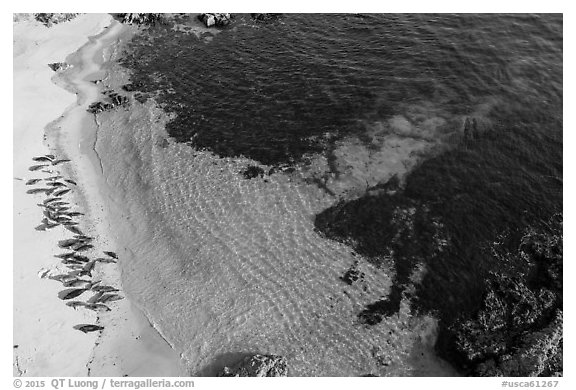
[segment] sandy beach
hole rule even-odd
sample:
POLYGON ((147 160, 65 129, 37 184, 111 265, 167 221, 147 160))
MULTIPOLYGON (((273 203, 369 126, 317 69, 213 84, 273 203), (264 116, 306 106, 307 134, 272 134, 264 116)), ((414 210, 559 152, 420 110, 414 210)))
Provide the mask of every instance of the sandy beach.
MULTIPOLYGON (((65 251, 58 247, 59 241, 72 238, 72 232, 63 225, 39 231, 44 212, 37 205, 47 198, 44 193, 26 194, 55 175, 68 180, 70 192, 61 195, 72 211, 83 213, 77 219, 79 229, 92 239, 92 248, 82 254, 92 257, 103 256, 103 251, 117 251, 118 244, 111 228, 104 201, 106 197, 97 155, 93 148, 97 128, 92 115, 85 110, 99 96, 98 86, 90 80, 103 76, 101 66, 105 49, 114 43, 124 27, 107 14, 83 14, 72 20, 49 28, 34 20, 20 20, 14 23, 14 69, 14 173, 13 193, 14 197, 14 294, 13 373, 17 376, 176 376, 185 374, 179 357, 150 324, 142 312, 132 304, 122 287, 120 266, 114 262, 96 262, 91 277, 92 283, 118 288, 118 300, 107 303, 109 311, 93 311, 82 307, 74 308, 64 303, 72 301, 58 298, 64 289, 61 283, 50 279, 67 271, 55 255, 65 251), (31 159, 47 155, 71 161, 30 170, 30 166, 42 164, 31 159), (65 61, 73 66, 69 69, 55 73, 47 64, 65 61), (88 324, 103 327, 101 331, 85 332, 72 328, 80 324, 88 324), (32 179, 40 179, 36 185, 29 185, 32 179)), ((88 289, 75 300, 86 302, 95 292, 88 289)))

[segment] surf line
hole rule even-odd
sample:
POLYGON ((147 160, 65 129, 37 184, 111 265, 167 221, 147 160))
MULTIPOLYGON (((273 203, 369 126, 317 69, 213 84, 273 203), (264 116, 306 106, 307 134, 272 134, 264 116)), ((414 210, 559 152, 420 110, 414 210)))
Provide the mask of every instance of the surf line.
MULTIPOLYGON (((113 214, 109 211, 114 208, 112 204, 117 201, 113 195, 113 188, 109 187, 104 169, 105 164, 98 153, 97 147, 99 132, 101 137, 102 118, 98 118, 102 112, 125 108, 131 104, 130 97, 121 95, 113 91, 117 86, 110 84, 109 64, 121 43, 125 33, 130 36, 129 27, 114 20, 101 34, 90 38, 88 43, 67 58, 73 64, 72 68, 63 73, 62 81, 64 87, 77 95, 76 102, 68 108, 60 122, 62 137, 57 137, 62 141, 60 146, 73 161, 76 172, 83 180, 78 180, 82 187, 82 195, 91 215, 97 235, 106 245, 115 243, 119 250, 118 254, 121 259, 127 250, 116 240, 117 235, 113 229, 113 214)), ((121 326, 127 330, 152 327, 151 334, 146 336, 147 342, 166 344, 172 351, 176 352, 175 348, 164 336, 136 300, 130 298, 129 291, 124 291, 125 302, 110 314, 101 317, 103 327, 108 322, 113 326, 121 326), (111 314, 130 321, 121 321, 122 325, 107 320, 111 314), (142 316, 133 316, 135 311, 140 312, 142 316)), ((116 265, 107 268, 110 272, 109 276, 124 290, 121 281, 122 264, 120 260, 116 265)), ((182 363, 182 356, 176 353, 169 360, 182 363)), ((95 345, 93 354, 102 347, 100 343, 95 345)), ((140 359, 155 359, 155 356, 140 356, 140 359)), ((98 331, 103 342, 107 339, 98 331)), ((116 333, 123 333, 119 328, 116 333)))

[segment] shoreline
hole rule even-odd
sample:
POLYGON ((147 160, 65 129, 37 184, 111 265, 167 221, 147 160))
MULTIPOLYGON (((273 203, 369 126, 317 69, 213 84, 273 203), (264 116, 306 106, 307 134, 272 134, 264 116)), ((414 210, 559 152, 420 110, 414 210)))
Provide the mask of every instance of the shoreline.
MULTIPOLYGON (((70 110, 62 121, 63 129, 58 135, 57 144, 69 155, 75 155, 77 172, 83 175, 82 181, 90 187, 84 194, 87 203, 94 210, 93 220, 100 222, 94 226, 102 228, 97 232, 103 243, 112 243, 121 251, 118 235, 112 225, 113 219, 110 219, 109 199, 113 198, 112 190, 108 187, 103 170, 103 166, 95 146, 98 140, 99 123, 92 114, 87 113, 86 109, 103 94, 101 85, 93 84, 93 79, 108 78, 108 71, 104 66, 110 59, 106 49, 113 51, 128 28, 116 21, 112 21, 107 31, 90 39, 90 42, 68 58, 67 62, 77 65, 68 72, 63 73, 62 81, 78 93, 78 104, 70 110)), ((157 331, 144 311, 133 301, 129 299, 129 292, 123 290, 129 304, 124 306, 120 300, 118 317, 109 319, 115 332, 103 332, 103 341, 95 350, 96 356, 102 356, 102 364, 92 364, 97 375, 108 376, 111 371, 118 376, 180 376, 185 375, 179 358, 161 334, 157 331), (116 356, 117 361, 108 361, 111 355, 116 356), (125 326, 119 322, 123 319, 129 321, 125 326), (123 364, 118 368, 118 361, 123 364)), ((122 266, 112 268, 110 277, 118 284, 122 285, 122 266)))
MULTIPOLYGON (((372 201, 358 214, 358 203, 338 203, 296 173, 290 175, 277 172, 242 178, 243 168, 258 168, 249 157, 225 157, 210 150, 177 142, 166 132, 173 106, 162 99, 162 91, 177 94, 189 78, 205 75, 202 66, 189 66, 187 57, 155 72, 152 66, 162 66, 174 51, 156 52, 166 41, 154 46, 154 31, 134 41, 143 50, 122 56, 124 45, 136 29, 106 18, 89 33, 74 33, 89 40, 61 54, 72 67, 52 74, 51 81, 69 94, 47 87, 44 60, 55 57, 41 41, 29 41, 40 48, 27 52, 28 45, 15 45, 15 112, 26 114, 33 126, 16 120, 14 148, 35 153, 15 157, 14 223, 17 270, 14 274, 16 303, 15 332, 28 337, 15 338, 14 374, 34 375, 33 371, 64 363, 58 370, 108 376, 154 375, 154 368, 163 375, 215 375, 246 354, 275 354, 287 359, 294 376, 352 376, 455 375, 461 364, 440 348, 446 329, 451 329, 450 312, 461 313, 459 293, 478 278, 479 284, 491 282, 472 266, 464 270, 470 251, 439 255, 454 236, 454 247, 476 248, 478 238, 459 235, 459 227, 471 214, 447 213, 460 197, 452 197, 450 182, 435 195, 440 206, 432 206, 425 193, 406 200, 402 191, 367 193, 387 202, 384 212, 390 212, 390 227, 371 216, 378 212, 372 201), (58 250, 73 232, 97 248, 84 252, 72 244, 74 250, 93 257, 109 255, 120 260, 98 259, 79 301, 67 301, 59 283, 45 280, 79 268, 58 250), (385 234, 361 245, 367 231, 407 233, 406 241, 380 265, 365 261, 372 251, 361 251, 389 241, 385 234), (100 313, 86 303, 87 294, 103 286, 122 288, 100 313), (60 193, 61 188, 72 190, 52 212, 36 193, 60 193), (61 339, 64 330, 83 323, 92 328, 87 335, 71 331, 80 344, 61 339), (86 213, 78 226, 69 218, 47 227, 67 205, 65 216, 77 210, 86 213), (43 148, 36 147, 40 129, 72 96, 62 116, 45 125, 43 148), (30 235, 23 231, 38 223, 37 201, 46 218, 30 235), (32 156, 49 164, 27 170, 32 156), (149 76, 160 83, 155 90, 148 87, 149 76), (177 74, 181 68, 189 72, 172 80, 172 68, 177 74), (49 97, 49 105, 33 100, 38 96, 49 97), (423 220, 435 233, 414 225, 423 220), (73 160, 56 167, 55 158, 73 160), (421 294, 416 285, 427 287, 431 293, 421 294), (407 258, 422 262, 405 267, 407 258), (327 223, 316 223, 321 211, 327 223), (132 55, 134 63, 119 61, 132 55), (58 336, 46 341, 43 334, 58 336), (23 85, 30 89, 23 99, 23 85), (45 173, 65 176, 46 178, 45 173)), ((480 187, 485 180, 466 180, 465 175, 493 166, 481 156, 464 161, 461 156, 419 173, 421 189, 447 167, 459 192, 461 182, 480 187)), ((480 226, 517 226, 525 223, 524 211, 511 207, 506 225, 493 222, 492 213, 478 213, 480 226)), ((551 351, 562 366, 562 311, 551 327, 551 351)), ((533 188, 512 181, 495 192, 507 207, 510 192, 532 194, 533 188)), ((464 123, 464 146, 468 156, 477 155, 476 126, 464 123)), ((380 130, 408 131, 411 116, 397 115, 380 130)), ((189 90, 202 98, 191 103, 174 101, 193 111, 206 102, 194 84, 189 90)), ((341 149, 358 161, 360 140, 348 139, 351 149, 341 149)), ((505 173, 487 170, 489 179, 527 168, 520 162, 505 173)), ((508 157, 507 142, 517 141, 511 136, 493 150, 508 157)), ((179 50, 188 44, 183 36, 165 48, 179 50)), ((475 197, 464 198, 461 210, 477 204, 475 197)), ((351 173, 352 179, 380 166, 376 165, 351 173)), ((555 292, 562 304, 561 285, 545 286, 555 292)), ((543 211, 559 205, 542 198, 543 211)), ((46 33, 55 46, 61 36, 46 33)), ((535 170, 530 173, 557 173, 556 169, 535 170)), ((390 254, 388 246, 372 253, 390 254)), ((423 100, 420 113, 431 112, 423 100)), ((515 344, 506 344, 509 352, 516 354, 515 344)), ((200 60, 193 49, 184 53, 200 60)), ((185 126, 194 126, 197 121, 183 121, 185 126)), ((515 302, 515 297, 503 297, 503 301, 515 302)), ((480 337, 471 337, 471 347, 480 337)))
MULTIPOLYGON (((292 375, 356 375, 382 372, 380 352, 371 347, 400 339, 392 352, 396 375, 433 373, 443 375, 451 371, 432 357, 428 338, 435 326, 428 318, 410 319, 408 311, 376 332, 354 328, 342 314, 357 312, 366 296, 377 298, 379 290, 386 290, 389 279, 383 272, 368 265, 364 268, 366 278, 381 288, 369 292, 356 289, 342 292, 340 283, 332 283, 354 260, 354 255, 345 245, 320 239, 313 230, 309 217, 333 201, 319 195, 315 188, 291 183, 290 177, 274 175, 272 187, 259 180, 247 181, 237 175, 250 159, 222 159, 207 152, 199 152, 170 141, 164 126, 169 117, 153 101, 142 104, 134 103, 127 111, 120 109, 94 117, 86 112, 89 104, 104 98, 103 89, 118 91, 128 74, 112 63, 124 29, 116 22, 111 23, 65 60, 74 66, 52 78, 62 89, 77 95, 60 118, 53 121, 46 132, 50 144, 72 160, 69 173, 80 185, 81 193, 77 200, 93 223, 87 233, 96 237, 97 251, 110 250, 119 253, 121 269, 106 264, 102 277, 106 284, 125 287, 122 296, 129 298, 113 303, 113 311, 98 318, 104 329, 87 358, 90 376, 154 376, 155 372, 163 376, 186 375, 185 371, 201 376, 214 376, 226 365, 232 365, 243 351, 280 354, 289 357, 292 375), (238 257, 222 239, 232 233, 214 221, 214 215, 227 211, 234 216, 227 199, 210 199, 210 189, 218 188, 228 194, 230 183, 234 183, 233 195, 243 199, 260 199, 260 208, 249 208, 246 217, 256 223, 254 232, 246 230, 242 224, 232 224, 235 233, 249 242, 258 242, 252 234, 270 239, 262 230, 266 225, 257 222, 260 215, 277 225, 294 226, 288 233, 296 239, 302 235, 312 248, 321 248, 317 258, 309 259, 308 247, 277 247, 269 242, 258 243, 255 247, 264 251, 238 257), (203 192, 206 196, 196 201, 190 221, 178 227, 193 233, 185 239, 175 243, 173 233, 164 228, 182 223, 167 211, 178 204, 172 196, 181 192, 191 194, 203 192), (305 294, 297 291, 275 296, 276 288, 285 284, 288 270, 308 270, 321 278, 310 286, 321 286, 322 295, 314 288, 305 294), (214 295, 193 286, 221 286, 229 283, 231 288, 248 295, 238 302, 222 294, 214 295), (182 161, 192 162, 185 173, 191 187, 182 188, 180 177, 170 167, 180 165, 182 161), (321 346, 328 359, 320 358, 311 350, 304 353, 294 347, 301 344, 321 346), (310 371, 306 360, 315 356, 323 365, 310 371), (250 338, 243 342, 227 338, 237 331, 250 338), (267 323, 271 314, 281 327, 259 326, 267 323), (159 189, 166 198, 158 200, 148 186, 159 189), (314 318, 322 318, 321 327, 311 325, 314 318), (252 336, 262 331, 268 332, 266 339, 252 336), (206 258, 205 267, 192 267, 206 258), (251 311, 260 306, 268 307, 267 311, 251 311), (314 301, 304 299, 304 295, 316 297, 314 301), (355 352, 354 359, 348 357, 349 350, 355 352), (300 210, 293 217, 288 210, 300 210), (339 343, 327 340, 333 335, 339 343), (184 316, 175 321, 175 313, 184 316), (205 229, 213 234, 205 237, 205 229)), ((298 283, 302 275, 291 274, 292 279, 298 283)))
MULTIPOLYGON (((154 330, 145 315, 127 298, 109 304, 111 312, 96 313, 83 309, 74 310, 58 299, 59 282, 37 277, 38 268, 30 275, 30 267, 38 267, 46 275, 52 275, 57 268, 58 259, 48 257, 46 253, 56 253, 58 239, 69 238, 70 232, 58 227, 48 232, 35 232, 34 228, 42 216, 37 207, 38 195, 21 196, 23 186, 14 184, 14 227, 15 233, 14 286, 15 294, 14 345, 14 375, 107 376, 173 376, 184 375, 179 358, 154 330), (25 261, 29 267, 23 269, 22 253, 30 239, 30 229, 36 242, 41 236, 41 243, 34 252, 36 264, 25 261), (40 324, 46 324, 52 335, 63 335, 49 338, 42 337, 47 328, 39 329, 34 323, 23 331, 21 325, 30 322, 34 310, 40 324), (96 324, 105 328, 101 331, 85 334, 71 327, 79 323, 96 324), (22 306, 23 297, 26 293, 28 301, 22 306), (22 216, 24 211, 27 215, 24 222, 22 216)), ((110 224, 103 198, 106 194, 101 182, 105 180, 95 163, 99 159, 93 148, 96 138, 94 118, 86 112, 86 107, 99 96, 98 87, 86 80, 101 71, 102 61, 97 60, 107 46, 112 45, 122 26, 107 14, 88 14, 48 29, 36 22, 14 22, 15 41, 28 39, 26 33, 31 30, 45 42, 38 48, 15 46, 14 77, 15 110, 14 149, 15 154, 14 176, 24 180, 42 175, 25 171, 32 157, 52 153, 72 161, 59 167, 77 183, 71 203, 80 206, 79 210, 86 214, 78 225, 86 234, 95 237, 93 256, 100 256, 103 250, 115 251, 115 236, 110 224), (28 69, 32 66, 38 77, 48 76, 49 88, 33 90, 38 99, 62 102, 44 110, 46 115, 37 121, 35 131, 30 130, 22 137, 22 126, 18 126, 19 116, 27 115, 29 106, 19 101, 17 94, 24 89, 19 81, 17 69, 28 69), (66 57, 67 63, 74 64, 72 68, 56 75, 48 68, 47 63, 62 61, 66 57), (61 37, 75 36, 74 45, 63 46, 61 37), (38 129, 45 127, 43 140, 37 136, 38 129), (37 140, 34 150, 29 150, 32 137, 37 140), (30 66, 17 67, 22 61, 29 61, 30 66), (60 50, 55 53, 56 45, 60 50)), ((121 286, 121 271, 117 264, 97 264, 93 280, 102 279, 102 285, 118 286, 121 296, 126 296, 121 286)))
MULTIPOLYGON (((338 279, 355 260, 354 254, 343 244, 324 239, 314 232, 310 216, 333 203, 314 186, 293 182, 288 175, 276 174, 264 179, 246 180, 238 173, 253 161, 247 158, 221 158, 207 151, 199 151, 171 140, 164 126, 171 118, 153 99, 145 102, 133 101, 128 110, 117 108, 97 114, 100 127, 97 148, 101 155, 108 186, 114 188, 115 198, 108 198, 117 234, 121 237, 124 248, 119 248, 130 269, 126 278, 127 286, 150 315, 160 333, 173 343, 194 376, 214 376, 246 354, 259 353, 287 356, 291 376, 352 376, 368 374, 393 375, 455 375, 450 367, 434 358, 431 345, 436 323, 431 318, 412 318, 407 308, 398 317, 376 330, 356 326, 349 321, 367 299, 376 299, 388 288, 389 278, 384 271, 367 264, 362 267, 366 280, 375 289, 345 288, 338 279), (273 234, 287 228, 286 236, 297 242, 304 240, 305 245, 291 245, 273 234), (390 344, 394 345, 385 362, 379 346, 390 344), (311 367, 308 359, 315 359, 321 366, 311 367), (283 288, 289 284, 299 287, 300 291, 283 288), (242 221, 250 221, 249 230, 242 221), (310 283, 310 274, 317 278, 310 283), (234 204, 246 206, 240 209, 234 204)), ((107 89, 116 91, 127 82, 127 70, 115 68, 101 84, 107 89)))

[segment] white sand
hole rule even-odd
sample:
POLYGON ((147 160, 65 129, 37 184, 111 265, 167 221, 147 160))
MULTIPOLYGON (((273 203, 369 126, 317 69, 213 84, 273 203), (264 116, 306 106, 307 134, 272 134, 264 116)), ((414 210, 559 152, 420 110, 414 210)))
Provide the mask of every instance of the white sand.
MULTIPOLYGON (((45 198, 45 194, 29 195, 25 191, 33 187, 24 185, 27 179, 47 177, 47 173, 29 171, 33 157, 51 153, 72 159, 72 163, 56 166, 53 170, 78 182, 78 187, 65 198, 86 216, 80 221, 80 228, 95 239, 93 256, 101 255, 102 250, 115 250, 117 244, 108 221, 100 184, 102 180, 97 157, 91 147, 95 133, 92 115, 86 113, 86 107, 98 97, 96 85, 84 80, 99 69, 98 61, 93 61, 96 55, 102 55, 102 47, 111 43, 122 27, 106 14, 88 14, 47 29, 38 22, 26 21, 14 23, 14 273, 14 375, 37 376, 167 376, 184 375, 180 360, 148 323, 145 317, 126 299, 111 303, 112 311, 100 315, 85 309, 73 310, 56 296, 63 288, 59 282, 39 277, 38 272, 43 269, 56 273, 59 260, 52 255, 63 252, 57 246, 57 241, 73 235, 61 226, 47 231, 38 231, 33 228, 41 223, 42 211, 37 205, 45 198), (55 74, 46 64, 61 61, 81 47, 80 51, 68 60, 76 66, 66 73, 70 88, 78 92, 77 96, 56 85, 52 80, 55 74), (72 328, 81 323, 105 326, 104 331, 85 334, 72 328), (87 44, 88 38, 103 31, 107 32, 87 44)), ((94 280, 102 279, 102 283, 121 288, 120 271, 116 264, 98 264, 94 280)), ((77 299, 86 300, 92 293, 86 292, 77 299)))

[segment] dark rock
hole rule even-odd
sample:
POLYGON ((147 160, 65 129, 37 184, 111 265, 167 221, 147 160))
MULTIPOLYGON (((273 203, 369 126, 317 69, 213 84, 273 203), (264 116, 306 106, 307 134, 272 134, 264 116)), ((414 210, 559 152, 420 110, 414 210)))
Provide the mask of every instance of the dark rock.
POLYGON ((494 254, 501 259, 501 266, 506 272, 491 272, 481 305, 478 311, 469 318, 456 320, 447 330, 440 333, 437 348, 441 356, 451 361, 458 367, 475 376, 539 376, 562 375, 563 326, 562 321, 562 221, 553 219, 550 223, 550 232, 538 232, 529 230, 523 237, 517 253, 494 254), (522 268, 506 270, 511 264, 525 264, 522 268))
POLYGON ((135 83, 132 83, 124 85, 122 87, 123 90, 129 92, 136 91, 140 89, 145 86, 141 83, 137 83, 139 82, 135 83))
POLYGON ((198 15, 198 19, 208 27, 216 26, 217 27, 225 27, 231 23, 232 15, 228 13, 203 13, 198 15))
POLYGON ((110 104, 101 102, 96 102, 92 104, 88 107, 87 111, 91 113, 96 114, 107 110, 112 108, 114 107, 110 104))
POLYGON ((359 271, 357 268, 358 264, 357 262, 350 267, 344 275, 340 277, 340 279, 349 285, 351 285, 359 279, 363 279, 364 277, 364 273, 359 271))
POLYGON ((137 93, 134 97, 137 102, 144 104, 148 99, 147 95, 139 93, 137 93))
POLYGON ((65 70, 69 68, 70 66, 70 65, 64 62, 59 62, 61 63, 52 63, 47 65, 54 71, 65 70))
POLYGON ((108 94, 111 101, 110 103, 102 102, 97 102, 93 103, 88 107, 87 111, 94 114, 113 109, 119 106, 126 106, 129 102, 128 97, 124 96, 113 92, 108 94))
POLYGON ((372 357, 374 358, 378 365, 383 366, 389 366, 392 362, 392 360, 389 355, 386 351, 386 349, 376 345, 374 345, 371 351, 372 357))
POLYGON ((246 168, 242 173, 246 179, 250 179, 258 177, 262 177, 265 173, 265 171, 260 167, 251 165, 246 168))
POLYGON ((354 282, 358 280, 359 276, 360 276, 358 271, 353 269, 349 269, 340 279, 347 283, 348 285, 352 285, 354 282))
POLYGON ((257 355, 247 357, 234 366, 230 367, 224 367, 223 372, 218 376, 225 377, 286 377, 288 373, 288 369, 286 359, 283 357, 275 355, 261 355, 257 354, 257 355))
POLYGON ((515 377, 519 376, 524 377, 533 376, 562 376, 563 326, 563 315, 562 311, 558 311, 554 320, 547 327, 540 331, 526 334, 519 343, 517 348, 509 353, 489 359, 475 367, 475 374, 479 376, 511 376, 515 377))
POLYGON ((213 14, 200 14, 198 17, 199 20, 207 26, 205 27, 211 27, 215 25, 215 19, 213 14))
POLYGON ((74 18, 79 14, 75 13, 35 13, 34 18, 48 27, 50 27, 54 24, 56 24, 68 21, 74 18))
POLYGON ((112 97, 112 104, 114 104, 116 106, 123 105, 127 103, 128 102, 128 98, 125 96, 120 95, 116 95, 112 97))
POLYGON ((130 24, 145 25, 153 25, 160 24, 164 23, 164 15, 160 13, 122 13, 118 15, 122 19, 122 23, 130 24))

